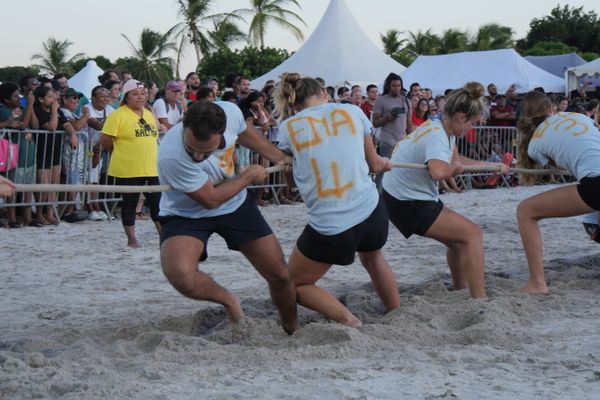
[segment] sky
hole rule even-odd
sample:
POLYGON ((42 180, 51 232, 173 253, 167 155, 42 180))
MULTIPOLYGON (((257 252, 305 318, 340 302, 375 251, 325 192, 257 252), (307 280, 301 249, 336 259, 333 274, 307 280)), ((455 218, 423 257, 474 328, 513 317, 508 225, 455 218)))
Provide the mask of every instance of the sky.
MULTIPOLYGON (((69 39, 72 43, 71 55, 81 51, 91 57, 103 55, 111 60, 131 55, 131 49, 121 34, 125 34, 136 44, 144 26, 159 32, 165 32, 178 22, 177 2, 172 0, 57 0, 49 2, 45 0, 20 0, 11 3, 10 8, 15 8, 9 18, 6 13, 2 26, 4 35, 0 43, 0 66, 23 65, 32 65, 31 55, 42 52, 42 43, 51 36, 59 40, 69 39)), ((379 34, 391 29, 416 32, 429 29, 438 34, 449 28, 466 29, 470 32, 475 32, 479 26, 493 22, 512 27, 517 39, 526 36, 531 19, 545 16, 559 3, 551 0, 426 0, 344 0, 360 26, 378 47, 382 47, 379 34)), ((301 26, 306 39, 313 32, 328 5, 329 0, 299 0, 301 10, 291 5, 290 9, 302 17, 307 26, 301 26)), ((265 45, 295 51, 303 44, 290 33, 272 25, 267 28, 265 45)), ((236 9, 249 7, 250 0, 215 0, 214 12, 228 12, 236 9)), ((600 0, 570 0, 559 4, 567 4, 600 14, 600 0)), ((195 68, 195 55, 191 46, 186 50, 181 73, 184 75, 195 68)), ((241 23, 242 30, 247 30, 247 24, 241 23)))

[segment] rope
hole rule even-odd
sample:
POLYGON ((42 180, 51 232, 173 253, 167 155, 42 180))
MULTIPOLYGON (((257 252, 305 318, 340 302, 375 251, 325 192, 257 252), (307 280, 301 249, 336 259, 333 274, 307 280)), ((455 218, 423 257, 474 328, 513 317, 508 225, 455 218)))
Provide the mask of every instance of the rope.
MULTIPOLYGON (((172 191, 172 187, 168 185, 129 186, 109 185, 75 185, 53 184, 17 184, 15 190, 17 192, 54 192, 77 193, 81 192, 94 193, 151 193, 172 191)), ((266 168, 266 169, 269 174, 286 170, 287 166, 274 166, 266 168)))
MULTIPOLYGON (((514 168, 509 168, 509 173, 518 174, 548 175, 571 175, 568 171, 557 169, 536 169, 514 168)), ((499 166, 464 166, 464 172, 501 172, 501 167, 499 166)), ((395 168, 414 169, 426 169, 429 167, 425 164, 403 163, 394 163, 393 166, 395 168)))

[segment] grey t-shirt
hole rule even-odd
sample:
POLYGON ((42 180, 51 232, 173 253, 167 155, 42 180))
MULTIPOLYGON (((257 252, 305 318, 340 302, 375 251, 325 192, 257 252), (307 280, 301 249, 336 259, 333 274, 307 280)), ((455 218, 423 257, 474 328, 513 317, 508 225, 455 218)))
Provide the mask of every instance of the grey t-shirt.
POLYGON ((408 120, 410 117, 410 105, 406 97, 403 94, 397 97, 393 97, 389 95, 383 95, 378 97, 374 105, 373 114, 378 114, 381 116, 385 116, 389 114, 393 108, 400 108, 400 113, 396 119, 387 123, 381 128, 380 140, 392 146, 394 146, 406 136, 406 132, 408 120))

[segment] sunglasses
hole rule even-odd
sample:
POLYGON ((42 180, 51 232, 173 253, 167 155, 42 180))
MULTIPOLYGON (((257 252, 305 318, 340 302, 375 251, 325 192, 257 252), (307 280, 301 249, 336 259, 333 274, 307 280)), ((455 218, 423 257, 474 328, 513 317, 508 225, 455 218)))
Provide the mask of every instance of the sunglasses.
POLYGON ((139 124, 147 131, 152 131, 153 129, 145 120, 144 118, 140 118, 139 120, 139 124))

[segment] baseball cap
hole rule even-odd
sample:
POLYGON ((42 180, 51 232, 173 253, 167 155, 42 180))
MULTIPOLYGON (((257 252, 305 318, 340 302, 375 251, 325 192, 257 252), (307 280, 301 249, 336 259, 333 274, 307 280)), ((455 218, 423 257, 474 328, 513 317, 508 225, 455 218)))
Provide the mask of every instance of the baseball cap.
POLYGON ((123 94, 125 94, 132 90, 139 88, 144 88, 144 84, 134 79, 128 79, 123 85, 122 90, 123 94))
POLYGON ((182 83, 178 81, 174 80, 172 80, 167 83, 165 87, 165 90, 176 91, 183 91, 184 88, 182 83))

